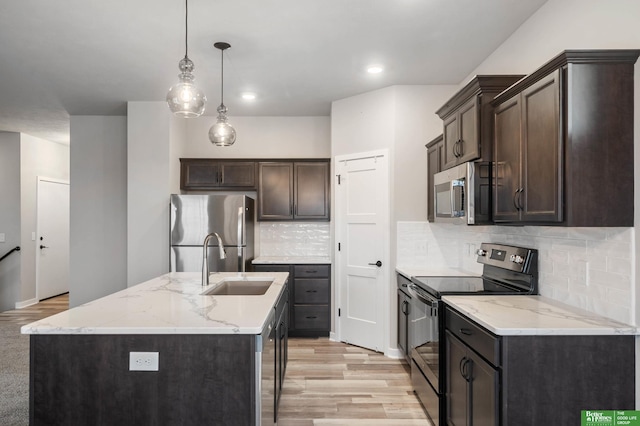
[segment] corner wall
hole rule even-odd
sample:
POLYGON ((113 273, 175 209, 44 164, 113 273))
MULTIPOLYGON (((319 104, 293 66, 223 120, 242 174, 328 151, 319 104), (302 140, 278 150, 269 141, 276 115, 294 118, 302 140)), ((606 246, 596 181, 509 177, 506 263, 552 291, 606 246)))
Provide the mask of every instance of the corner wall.
POLYGON ((31 234, 35 235, 37 219, 37 180, 39 176, 68 181, 70 180, 70 147, 66 145, 38 138, 25 134, 20 134, 20 206, 21 250, 20 254, 21 262, 21 289, 18 303, 24 303, 28 304, 37 302, 36 297, 36 241, 31 234))

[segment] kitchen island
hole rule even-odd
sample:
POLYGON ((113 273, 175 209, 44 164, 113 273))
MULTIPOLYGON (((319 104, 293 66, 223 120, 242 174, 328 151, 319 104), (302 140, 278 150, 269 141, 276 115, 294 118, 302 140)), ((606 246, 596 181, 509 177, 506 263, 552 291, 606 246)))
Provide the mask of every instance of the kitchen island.
POLYGON ((219 273, 210 275, 211 286, 202 287, 200 273, 170 273, 22 327, 22 334, 30 334, 30 424, 101 425, 138 425, 142 424, 183 425, 249 425, 273 423, 276 355, 276 345, 268 343, 274 339, 276 308, 286 309, 288 273, 219 273), (250 282, 261 277, 274 280, 263 295, 204 295, 225 280, 250 282))

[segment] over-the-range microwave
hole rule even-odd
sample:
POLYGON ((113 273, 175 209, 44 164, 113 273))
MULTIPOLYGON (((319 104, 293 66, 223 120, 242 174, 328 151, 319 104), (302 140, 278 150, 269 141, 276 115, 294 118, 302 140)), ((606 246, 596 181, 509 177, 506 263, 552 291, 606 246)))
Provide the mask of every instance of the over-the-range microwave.
POLYGON ((445 222, 471 225, 476 224, 491 224, 491 162, 467 162, 435 174, 434 179, 434 222, 445 222))

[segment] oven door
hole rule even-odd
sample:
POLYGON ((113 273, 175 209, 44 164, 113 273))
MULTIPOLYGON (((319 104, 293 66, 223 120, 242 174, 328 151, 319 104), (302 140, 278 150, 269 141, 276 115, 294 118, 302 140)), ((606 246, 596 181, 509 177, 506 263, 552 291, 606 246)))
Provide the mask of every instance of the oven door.
POLYGON ((411 350, 411 357, 429 381, 431 385, 437 393, 440 393, 439 385, 440 349, 438 321, 439 308, 439 304, 438 300, 421 289, 415 284, 410 284, 408 288, 409 292, 412 297, 412 308, 410 316, 409 347, 411 350))

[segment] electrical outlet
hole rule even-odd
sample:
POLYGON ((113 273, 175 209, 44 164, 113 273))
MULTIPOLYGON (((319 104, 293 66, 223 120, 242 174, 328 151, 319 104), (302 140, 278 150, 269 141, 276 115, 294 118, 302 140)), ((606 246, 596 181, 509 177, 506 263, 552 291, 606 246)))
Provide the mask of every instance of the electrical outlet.
POLYGON ((159 352, 130 352, 129 369, 131 371, 159 371, 159 352))

